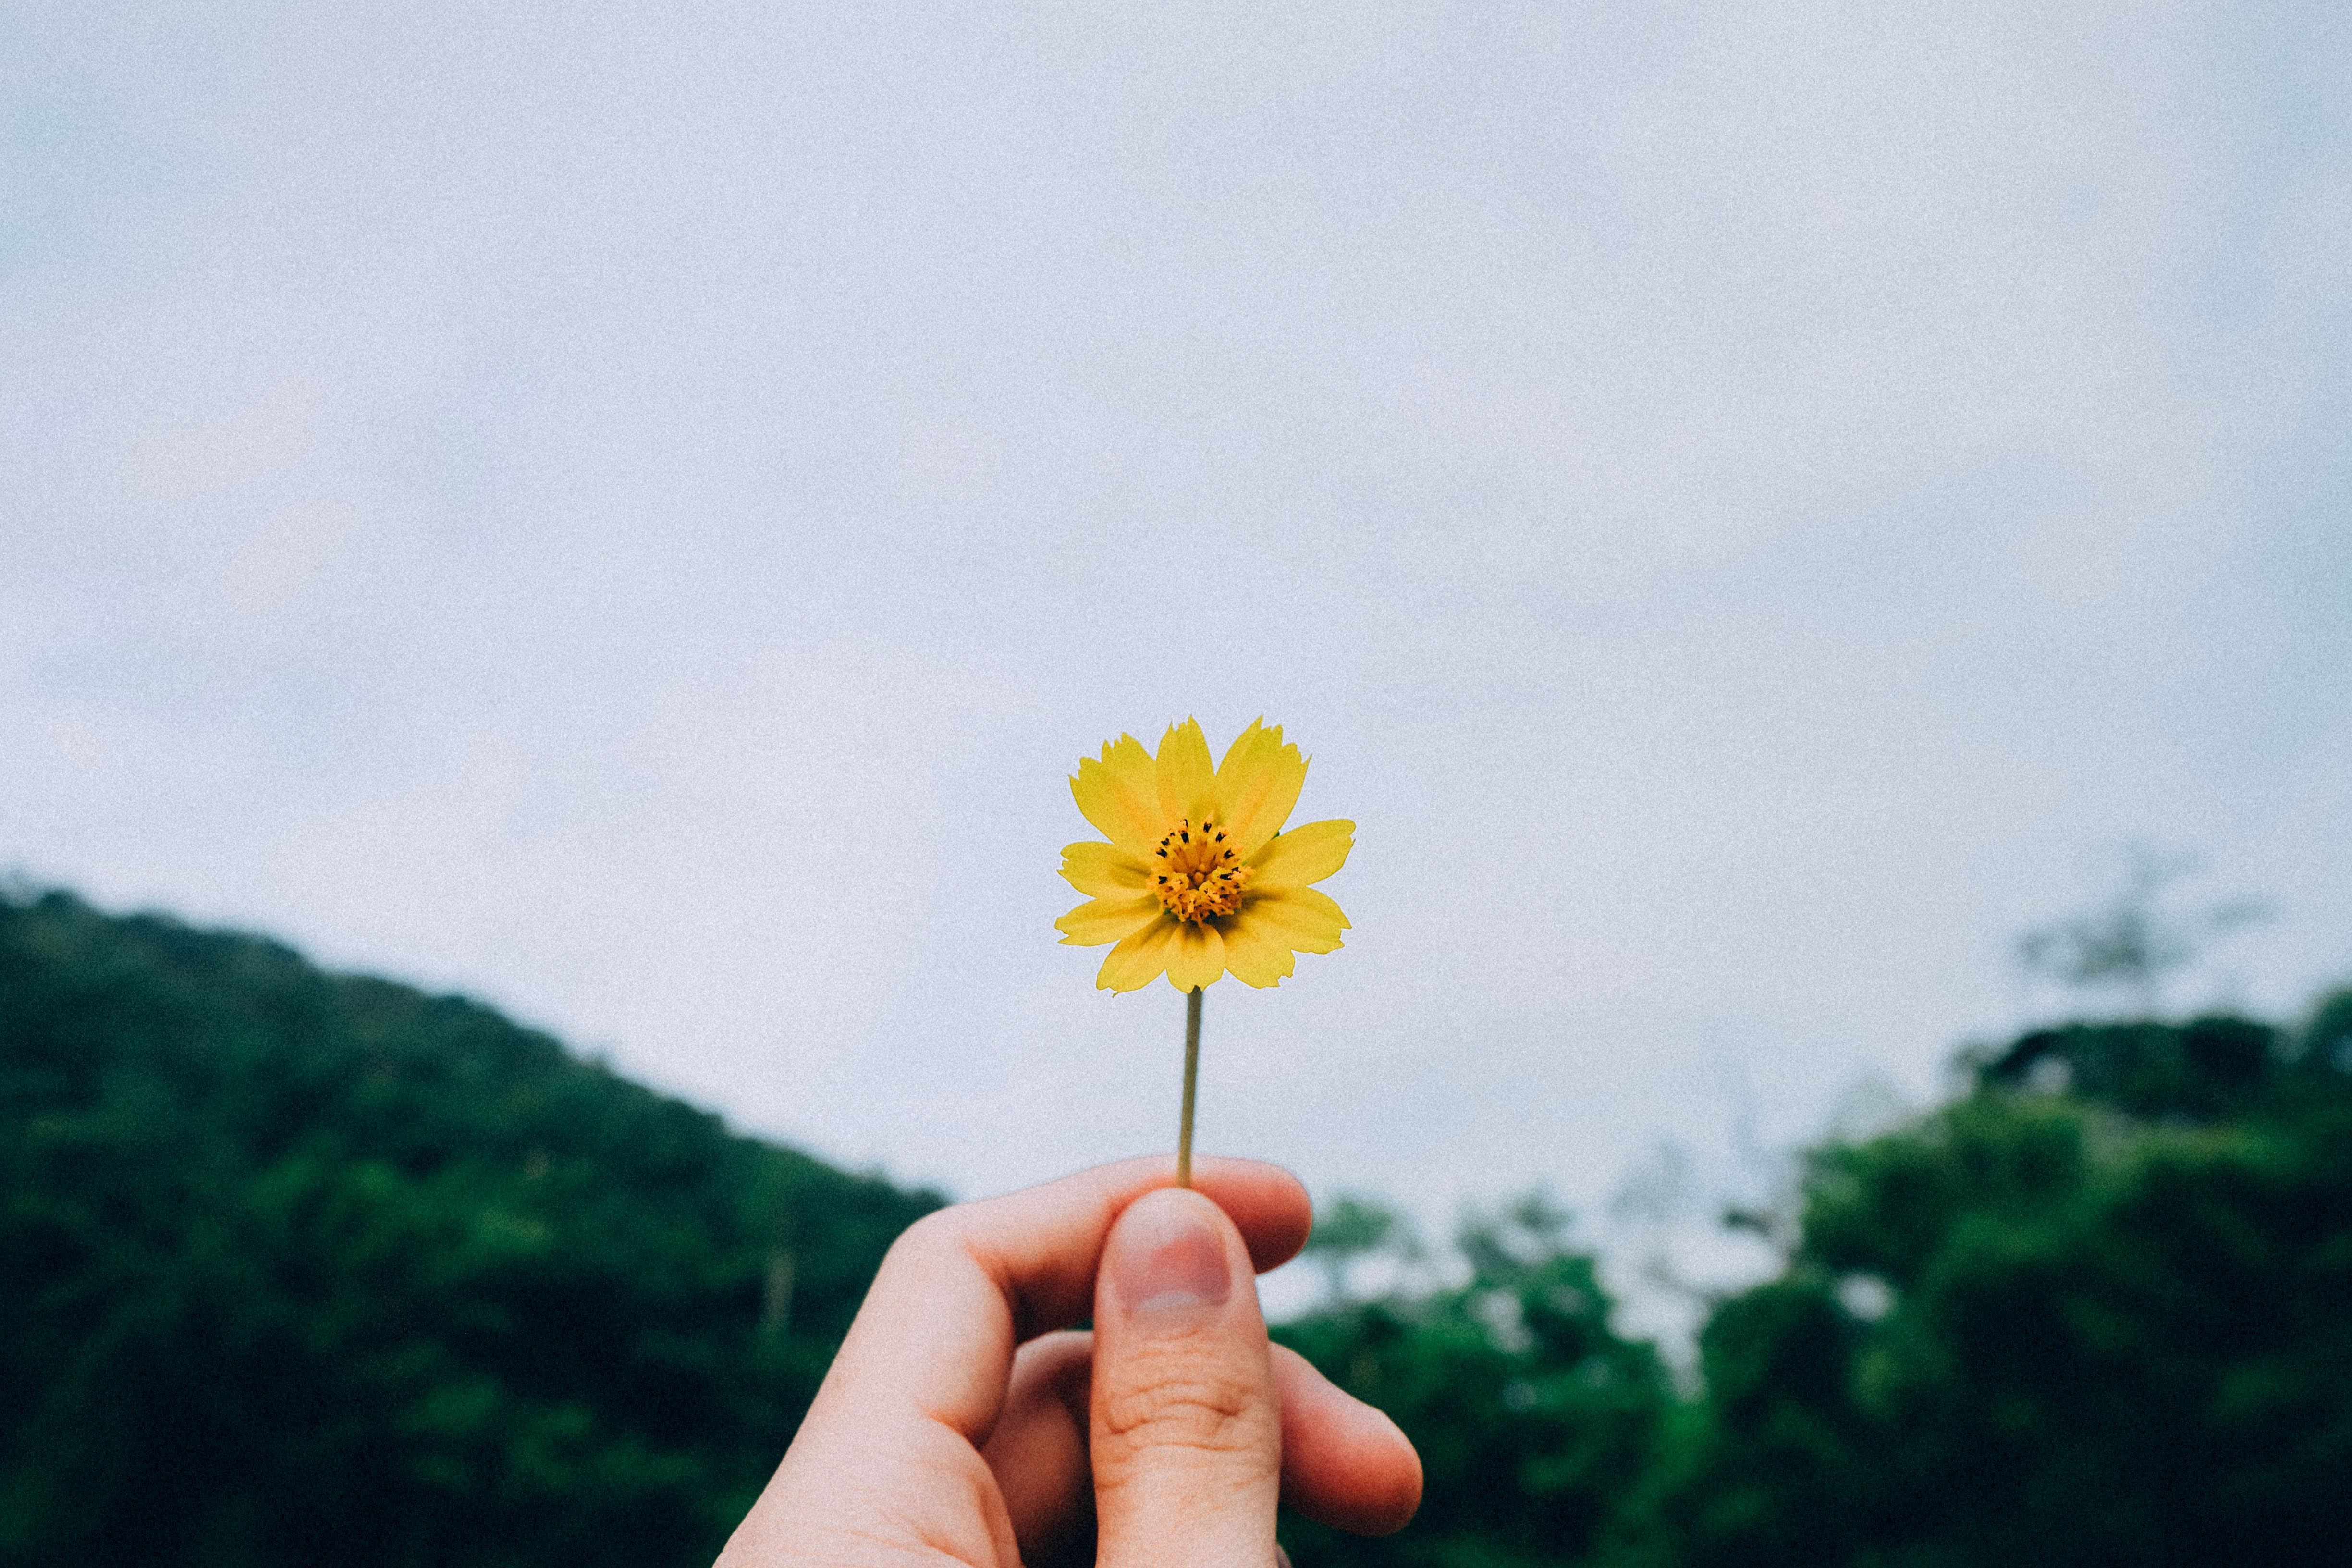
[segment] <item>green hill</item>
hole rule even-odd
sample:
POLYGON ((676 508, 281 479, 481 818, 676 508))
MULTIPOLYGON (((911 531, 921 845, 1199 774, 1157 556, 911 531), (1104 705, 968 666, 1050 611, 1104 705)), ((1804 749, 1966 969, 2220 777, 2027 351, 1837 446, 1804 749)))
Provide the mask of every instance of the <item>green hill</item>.
POLYGON ((729 1132, 715 1117, 630 1083, 479 1005, 365 977, 325 973, 280 944, 147 915, 112 917, 63 892, 0 896, 0 1560, 21 1568, 49 1564, 706 1564, 774 1465, 890 1239, 940 1201, 729 1132))

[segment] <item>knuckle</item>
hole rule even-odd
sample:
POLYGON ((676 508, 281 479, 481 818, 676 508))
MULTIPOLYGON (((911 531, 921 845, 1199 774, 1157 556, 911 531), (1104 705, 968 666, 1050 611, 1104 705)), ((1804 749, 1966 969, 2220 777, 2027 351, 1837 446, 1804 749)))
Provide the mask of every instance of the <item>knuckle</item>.
POLYGON ((1103 1391, 1099 1413, 1105 1436, 1131 1449, 1186 1448, 1214 1455, 1249 1452, 1263 1445, 1266 1415, 1254 1384, 1236 1374, 1195 1370, 1151 1377, 1126 1387, 1103 1391))

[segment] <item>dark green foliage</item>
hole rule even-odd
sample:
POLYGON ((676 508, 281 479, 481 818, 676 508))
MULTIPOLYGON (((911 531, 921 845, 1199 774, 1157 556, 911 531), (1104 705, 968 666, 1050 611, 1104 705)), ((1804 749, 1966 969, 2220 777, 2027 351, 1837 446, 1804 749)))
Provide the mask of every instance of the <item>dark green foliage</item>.
POLYGON ((2223 1016, 2200 1018, 2178 1027, 2152 1022, 2105 1026, 2077 1025, 2028 1034, 1979 1072, 1987 1088, 2028 1088, 2044 1080, 2047 1087, 2070 1089, 2076 1097, 2144 1118, 2175 1117, 2208 1121, 2245 1111, 2253 1097, 2272 1086, 2280 1044, 2276 1030, 2247 1019, 2223 1016))
POLYGON ((630 1084, 474 1004, 370 979, 323 974, 281 946, 148 917, 113 918, 56 893, 0 900, 0 1560, 12 1564, 704 1564, 777 1460, 889 1239, 938 1199, 844 1175, 793 1152, 730 1135, 715 1118, 630 1084))
POLYGON ((2296 1062, 2308 1071, 2352 1072, 2352 990, 2344 990, 2327 998, 2317 1007, 2296 1046, 2296 1062))
POLYGON ((2352 1532, 2352 992, 2324 1002, 2299 1034, 2235 1018, 2070 1027, 2030 1035, 1981 1065, 1976 1092, 1893 1133, 1811 1155, 1799 1242, 1780 1277, 1716 1304, 1700 1337, 1701 1396, 1676 1402, 1645 1350, 1612 1338, 1589 1262, 1559 1247, 1556 1225, 1473 1230, 1464 1240, 1471 1284, 1417 1300, 1360 1303, 1286 1327, 1281 1335, 1352 1389, 1389 1407, 1423 1449, 1431 1495, 1422 1517, 1393 1541, 1365 1546, 1295 1525, 1297 1563, 1493 1568, 1543 1563, 1653 1568, 2053 1568, 2104 1564, 2334 1564, 2352 1532))
POLYGON ((1562 1246, 1564 1217, 1531 1198, 1499 1215, 1466 1227, 1457 1245, 1473 1271, 1466 1286, 1424 1297, 1344 1306, 1277 1329, 1276 1338, 1301 1352, 1352 1393, 1384 1408, 1414 1441, 1425 1464, 1426 1491, 1421 1516, 1400 1536, 1369 1543, 1292 1520, 1284 1538, 1297 1567, 1501 1568, 1570 1561, 1591 1551, 1651 1462, 1671 1397, 1664 1369, 1651 1347, 1622 1340, 1608 1328, 1610 1304, 1589 1258, 1562 1246))
POLYGON ((1979 1093, 1890 1136, 1815 1153, 1800 1252, 1785 1277, 1722 1305, 1703 1339, 1706 1416, 1650 1503, 1652 1543, 1660 1560, 1692 1564, 2298 1564, 2338 1562, 2352 1525, 2352 1081, 2256 1024, 2210 1018, 2183 1026, 2084 1026, 2028 1037, 1987 1069, 1979 1093), (2032 1061, 2056 1058, 2068 1067, 2068 1094, 2018 1092, 2032 1061), (1887 1303, 1884 1316, 1857 1316, 1847 1299, 1887 1303))

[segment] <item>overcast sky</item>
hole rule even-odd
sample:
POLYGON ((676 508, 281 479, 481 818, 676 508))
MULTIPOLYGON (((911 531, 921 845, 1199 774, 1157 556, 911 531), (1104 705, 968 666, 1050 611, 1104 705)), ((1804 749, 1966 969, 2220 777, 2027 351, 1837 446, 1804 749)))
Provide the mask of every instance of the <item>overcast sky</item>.
POLYGON ((1182 1008, 1175 992, 1095 993, 1098 952, 1055 945, 1059 846, 1087 834, 1063 782, 1083 751, 1197 713, 1217 745, 1262 712, 1314 757, 1300 817, 1353 816, 1360 847, 1330 889, 1357 928, 1276 993, 1220 984, 1208 998, 1202 1141, 1410 1200, 1425 1215, 1544 1180, 1588 1213, 1661 1138, 1712 1159, 1816 1135, 1865 1080, 1925 1103, 1954 1045, 2048 1012, 2011 962, 2019 931, 2097 901, 2135 839, 2207 858, 2182 902, 2257 893, 2275 911, 2175 993, 2297 1010, 2352 954, 2352 16, 2339 5, 862 5, 20 2, 0 13, 0 862, 99 899, 271 931, 324 960, 475 993, 756 1131, 972 1195, 1171 1141, 1182 1008))

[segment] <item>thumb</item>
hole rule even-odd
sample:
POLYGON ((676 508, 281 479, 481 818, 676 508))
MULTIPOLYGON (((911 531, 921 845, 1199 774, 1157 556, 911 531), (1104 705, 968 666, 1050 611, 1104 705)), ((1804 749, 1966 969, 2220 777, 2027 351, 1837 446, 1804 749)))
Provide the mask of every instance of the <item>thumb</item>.
POLYGON ((1274 1534, 1280 1484, 1280 1420, 1266 1337, 1246 1248, 1234 1225, 1215 1205, 1196 1192, 1162 1188, 1131 1203, 1110 1230, 1097 1277, 1091 1405, 1091 1452, 1101 1568, 1271 1568, 1277 1559, 1274 1534))

